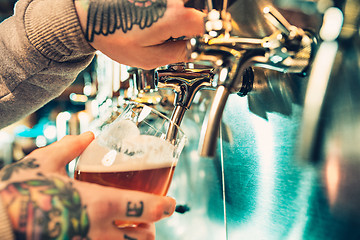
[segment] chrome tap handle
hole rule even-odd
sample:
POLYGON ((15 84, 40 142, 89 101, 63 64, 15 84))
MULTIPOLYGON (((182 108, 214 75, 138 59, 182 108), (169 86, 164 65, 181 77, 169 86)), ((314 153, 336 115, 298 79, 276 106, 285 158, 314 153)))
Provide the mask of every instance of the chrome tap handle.
POLYGON ((157 85, 155 75, 155 71, 154 69, 150 70, 138 69, 137 70, 134 75, 135 81, 135 85, 136 89, 140 92, 150 92, 157 91, 157 85))
POLYGON ((196 93, 201 89, 206 88, 210 89, 214 89, 212 81, 213 75, 212 69, 192 69, 186 68, 185 64, 179 64, 169 65, 167 69, 163 70, 157 70, 155 76, 158 83, 158 88, 170 88, 176 93, 174 105, 184 107, 185 109, 189 109, 196 93))
POLYGON ((180 63, 178 64, 169 65, 167 69, 162 70, 160 69, 156 71, 156 77, 158 84, 158 88, 168 88, 172 89, 175 93, 175 101, 174 103, 175 107, 172 114, 171 119, 171 125, 169 126, 166 138, 167 140, 171 141, 176 138, 177 130, 176 125, 180 126, 185 113, 189 109, 194 98, 197 92, 201 89, 207 88, 210 89, 215 89, 212 85, 212 78, 213 76, 212 69, 193 69, 187 68, 186 63, 180 63))
MULTIPOLYGON (((202 141, 201 156, 214 156, 216 147, 217 134, 222 114, 229 94, 240 92, 240 96, 245 96, 252 88, 252 71, 251 67, 267 68, 281 72, 296 73, 305 73, 312 60, 316 39, 312 34, 301 29, 291 25, 280 13, 271 6, 266 6, 263 10, 264 17, 272 24, 270 34, 262 38, 245 38, 236 34, 241 27, 234 19, 227 19, 227 17, 231 18, 230 13, 209 12, 205 28, 207 32, 203 37, 194 38, 189 41, 188 48, 190 52, 189 56, 194 62, 199 61, 206 61, 211 63, 216 70, 216 80, 217 89, 213 103, 210 110, 209 118, 204 121, 203 127, 207 131, 203 131, 201 137, 202 141), (230 23, 231 27, 235 31, 229 31, 226 27, 226 23, 230 23)), ((232 12, 236 19, 236 14, 232 12)))
POLYGON ((279 30, 282 35, 282 37, 278 37, 278 33, 274 33, 276 38, 278 38, 282 44, 282 45, 286 47, 288 51, 297 51, 305 44, 301 42, 306 35, 306 34, 302 29, 290 24, 281 14, 281 13, 271 6, 268 6, 263 9, 264 16, 275 28, 279 30))
POLYGON ((305 73, 313 58, 315 45, 317 44, 317 40, 313 34, 290 24, 276 9, 271 6, 266 6, 263 10, 264 17, 278 30, 271 35, 263 39, 262 46, 266 49, 268 49, 268 59, 267 63, 263 65, 263 67, 276 70, 282 72, 305 73))
POLYGON ((268 6, 263 9, 264 17, 275 27, 280 31, 288 36, 290 35, 292 26, 276 9, 271 6, 268 6))
POLYGON ((150 70, 146 70, 138 68, 132 67, 128 69, 129 74, 133 76, 131 78, 133 86, 136 90, 137 93, 142 92, 150 92, 157 91, 157 84, 155 76, 155 71, 154 69, 150 70))

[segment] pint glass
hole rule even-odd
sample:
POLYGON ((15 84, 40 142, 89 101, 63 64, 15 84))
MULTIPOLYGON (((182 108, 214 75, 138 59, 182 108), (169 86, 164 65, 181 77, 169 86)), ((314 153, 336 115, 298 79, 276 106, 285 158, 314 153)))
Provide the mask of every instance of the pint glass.
MULTIPOLYGON (((94 140, 84 151, 79 158, 75 170, 75 179, 123 189, 136 190, 161 195, 166 195, 180 154, 185 144, 186 138, 182 130, 167 117, 149 106, 137 103, 129 103, 119 117, 111 123, 103 128, 101 132, 94 140)), ((122 227, 137 226, 137 223, 114 220, 115 226, 122 227)))

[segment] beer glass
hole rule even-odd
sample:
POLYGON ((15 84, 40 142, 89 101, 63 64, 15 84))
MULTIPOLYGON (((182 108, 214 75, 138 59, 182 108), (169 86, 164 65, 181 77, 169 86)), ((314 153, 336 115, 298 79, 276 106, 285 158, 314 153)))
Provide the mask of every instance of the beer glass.
MULTIPOLYGON (((170 185, 177 161, 186 141, 185 133, 173 122, 163 114, 146 105, 138 103, 129 103, 120 116, 111 123, 105 126, 96 138, 91 142, 78 159, 75 171, 75 179, 123 189, 136 190, 161 195, 166 195, 170 185)), ((114 222, 116 226, 121 227, 138 226, 136 222, 128 222, 116 220, 114 222)))

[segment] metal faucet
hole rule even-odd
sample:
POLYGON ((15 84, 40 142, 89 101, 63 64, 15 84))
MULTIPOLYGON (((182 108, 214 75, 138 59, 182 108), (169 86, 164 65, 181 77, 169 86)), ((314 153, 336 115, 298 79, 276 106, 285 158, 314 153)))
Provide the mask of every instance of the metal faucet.
POLYGON ((155 73, 155 77, 158 88, 169 88, 173 90, 175 94, 174 106, 175 107, 172 113, 171 120, 172 120, 168 130, 167 136, 166 138, 171 141, 176 137, 177 131, 175 125, 180 126, 184 116, 185 112, 189 109, 194 98, 197 92, 202 89, 216 89, 213 85, 213 73, 212 68, 208 68, 204 67, 198 68, 191 67, 185 63, 179 63, 177 64, 168 65, 166 69, 158 69, 155 73))
POLYGON ((155 71, 154 69, 150 70, 146 70, 138 68, 130 68, 129 71, 133 73, 134 73, 134 86, 138 93, 139 92, 152 92, 157 91, 157 86, 156 82, 154 78, 155 71))
POLYGON ((316 40, 312 34, 289 24, 286 20, 276 9, 268 5, 263 7, 262 13, 264 17, 273 27, 273 33, 267 36, 260 38, 256 38, 240 37, 234 34, 240 29, 235 20, 233 20, 229 12, 212 10, 209 13, 205 26, 206 32, 203 36, 190 39, 188 46, 190 58, 193 62, 202 61, 210 62, 214 68, 215 77, 217 86, 215 95, 210 110, 209 114, 203 125, 206 129, 201 137, 201 146, 200 155, 210 157, 215 155, 216 149, 218 131, 225 105, 230 94, 240 92, 240 95, 245 96, 251 89, 252 82, 251 79, 252 67, 257 67, 275 70, 281 72, 300 73, 304 73, 311 62, 316 40))
POLYGON ((185 63, 178 63, 165 66, 165 67, 154 70, 145 70, 136 68, 132 68, 128 71, 134 76, 131 79, 136 95, 143 92, 148 93, 156 92, 159 88, 164 89, 170 89, 175 93, 174 106, 171 117, 171 122, 168 128, 166 139, 172 141, 176 138, 177 132, 177 126, 180 126, 185 113, 190 107, 197 92, 202 89, 211 89, 215 90, 216 88, 213 84, 213 77, 214 75, 211 67, 200 65, 196 65, 185 63))

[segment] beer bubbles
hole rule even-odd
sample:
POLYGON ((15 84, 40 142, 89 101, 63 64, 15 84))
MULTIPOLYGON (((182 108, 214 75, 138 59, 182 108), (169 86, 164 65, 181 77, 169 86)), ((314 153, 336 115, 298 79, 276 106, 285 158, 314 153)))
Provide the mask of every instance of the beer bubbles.
MULTIPOLYGON (((131 103, 115 121, 106 126, 90 145, 87 147, 79 158, 75 172, 75 178, 79 180, 85 181, 118 188, 147 192, 162 195, 166 195, 170 185, 172 178, 180 153, 183 149, 186 138, 183 132, 178 126, 165 116, 153 109, 145 105, 136 103, 131 103), (171 142, 166 140, 166 136, 169 130, 169 126, 175 127, 177 133, 175 138, 171 142)), ((136 226, 138 223, 115 220, 115 224, 119 227, 123 227, 136 226)))

